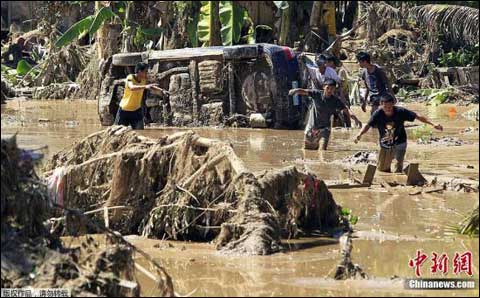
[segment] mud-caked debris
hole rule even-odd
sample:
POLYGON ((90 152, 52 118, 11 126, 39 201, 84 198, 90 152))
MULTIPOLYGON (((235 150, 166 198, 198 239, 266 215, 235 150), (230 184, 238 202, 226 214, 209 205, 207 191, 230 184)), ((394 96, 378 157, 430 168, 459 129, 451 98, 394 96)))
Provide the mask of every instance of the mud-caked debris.
POLYGON ((460 146, 470 144, 472 144, 472 142, 459 139, 455 137, 451 137, 447 136, 443 137, 435 137, 431 136, 427 138, 421 138, 417 140, 417 144, 424 145, 445 146, 460 146))
MULTIPOLYGON (((192 132, 179 133, 157 139, 142 137, 127 128, 115 126, 106 130, 95 133, 75 144, 71 148, 57 153, 46 167, 50 176, 57 167, 65 167, 65 206, 88 211, 95 208, 121 206, 126 207, 112 211, 109 215, 109 226, 123 234, 138 234, 149 237, 163 239, 207 241, 214 240, 217 248, 225 252, 261 255, 274 253, 282 249, 281 237, 297 237, 314 229, 326 231, 342 228, 339 209, 323 181, 310 174, 301 172, 293 166, 255 176, 236 155, 230 145, 219 141, 203 138, 192 132)), ((95 219, 103 223, 105 219, 103 213, 95 219)))
POLYGON ((371 164, 376 164, 377 162, 377 152, 375 151, 360 151, 351 156, 346 157, 341 160, 341 163, 350 165, 371 164))
MULTIPOLYGON (((2 139, 1 146, 1 288, 60 288, 69 289, 71 296, 138 296, 140 289, 133 274, 135 272, 132 248, 112 239, 107 248, 100 248, 99 243, 89 236, 77 246, 68 247, 63 244, 54 229, 50 230, 47 219, 54 213, 52 203, 49 199, 46 188, 34 171, 33 165, 17 146, 14 138, 6 140, 2 139)), ((173 295, 173 288, 168 288, 162 292, 166 295, 173 295)))

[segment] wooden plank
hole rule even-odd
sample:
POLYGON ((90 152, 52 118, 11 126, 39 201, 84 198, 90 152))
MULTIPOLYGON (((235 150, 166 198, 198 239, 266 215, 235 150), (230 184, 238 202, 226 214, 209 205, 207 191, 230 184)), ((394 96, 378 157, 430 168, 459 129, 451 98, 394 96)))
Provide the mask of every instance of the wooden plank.
POLYGON ((368 184, 351 184, 345 183, 343 184, 339 184, 327 185, 327 188, 330 189, 345 189, 362 188, 369 187, 372 185, 368 184))
POLYGON ((373 181, 376 171, 376 166, 369 164, 368 166, 367 164, 367 169, 365 174, 363 180, 362 184, 366 184, 370 185, 374 182, 373 181))

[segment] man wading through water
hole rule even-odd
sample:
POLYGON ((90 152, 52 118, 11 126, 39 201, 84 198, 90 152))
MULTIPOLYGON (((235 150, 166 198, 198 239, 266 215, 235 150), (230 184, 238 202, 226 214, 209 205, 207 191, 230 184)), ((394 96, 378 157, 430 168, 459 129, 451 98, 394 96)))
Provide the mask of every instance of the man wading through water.
POLYGON ((144 130, 144 119, 142 105, 143 94, 145 89, 158 91, 163 94, 168 92, 156 86, 156 84, 146 84, 147 78, 148 64, 140 62, 135 66, 135 74, 131 74, 127 76, 125 84, 125 89, 123 97, 121 100, 114 124, 127 126, 130 125, 133 129, 144 130))
POLYGON ((339 111, 344 112, 348 117, 353 119, 356 121, 357 125, 361 127, 361 123, 354 114, 350 112, 346 105, 337 97, 335 96, 336 82, 332 80, 326 80, 323 86, 324 91, 313 89, 303 89, 299 88, 290 90, 288 95, 292 96, 297 94, 303 96, 309 96, 312 98, 312 102, 309 107, 307 124, 305 128, 305 149, 314 150, 318 150, 320 141, 322 150, 326 150, 328 145, 331 131, 331 119, 333 115, 339 111))
POLYGON ((373 114, 378 108, 380 104, 380 98, 385 94, 389 94, 393 96, 394 93, 390 82, 387 77, 385 72, 380 66, 371 63, 371 59, 369 54, 365 52, 361 52, 356 55, 359 65, 362 69, 360 73, 360 78, 364 81, 367 90, 365 96, 362 101, 362 110, 366 113, 366 108, 367 102, 371 107, 371 114, 373 114))
POLYGON ((363 135, 368 131, 370 127, 377 127, 380 139, 380 148, 378 156, 377 168, 383 172, 391 172, 391 164, 394 157, 396 160, 395 172, 399 173, 403 172, 403 163, 406 152, 407 144, 407 137, 404 122, 408 121, 412 122, 416 119, 432 126, 436 129, 442 131, 443 127, 439 124, 432 123, 427 117, 419 115, 412 111, 401 107, 395 106, 395 99, 390 94, 386 94, 381 97, 381 107, 374 112, 367 124, 360 132, 355 139, 355 143, 358 143, 363 135))

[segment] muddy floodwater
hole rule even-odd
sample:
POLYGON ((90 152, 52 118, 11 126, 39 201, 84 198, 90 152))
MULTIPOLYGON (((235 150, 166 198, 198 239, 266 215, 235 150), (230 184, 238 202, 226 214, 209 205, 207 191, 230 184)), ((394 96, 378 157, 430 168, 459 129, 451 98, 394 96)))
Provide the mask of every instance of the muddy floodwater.
MULTIPOLYGON (((132 236, 128 237, 133 243, 157 258, 171 276, 177 293, 182 295, 207 296, 243 295, 262 296, 346 295, 351 296, 440 296, 478 296, 479 250, 478 238, 471 238, 453 233, 450 227, 454 225, 478 203, 478 193, 454 192, 411 194, 412 189, 371 187, 359 189, 331 189, 337 203, 351 210, 359 219, 355 226, 356 234, 353 244, 353 261, 361 266, 372 279, 364 281, 332 281, 334 270, 340 259, 338 240, 327 238, 308 238, 286 241, 288 251, 270 256, 242 257, 219 255, 211 243, 192 243, 154 240, 132 236), (414 270, 407 265, 418 249, 429 255, 446 253, 450 259, 447 277, 466 278, 465 272, 455 276, 452 263, 456 253, 472 252, 473 277, 477 282, 477 290, 423 291, 405 290, 401 279, 415 277, 414 270)), ((358 130, 333 129, 329 150, 325 152, 306 152, 302 149, 304 132, 283 130, 194 128, 200 135, 230 142, 238 155, 253 170, 258 171, 292 165, 312 171, 325 180, 347 179, 351 175, 348 170, 336 161, 362 150, 376 150, 377 133, 373 131, 368 133, 358 145, 351 141, 358 130)), ((96 102, 42 101, 36 102, 15 100, 1 106, 1 136, 5 137, 16 133, 19 146, 33 149, 48 146, 41 151, 48 156, 103 127, 99 125, 96 102)), ((434 137, 453 136, 467 143, 461 146, 429 145, 416 144, 413 135, 414 126, 408 128, 409 144, 406 161, 419 163, 422 174, 444 178, 460 178, 479 181, 479 145, 478 122, 464 119, 461 114, 469 108, 446 105, 434 107, 410 103, 409 108, 424 114, 444 125, 444 132, 433 131, 434 137), (473 133, 459 133, 467 127, 473 127, 473 133)), ((149 128, 140 133, 150 137, 157 137, 184 129, 172 128, 149 128)), ((156 295, 151 280, 139 273, 143 295, 156 295)), ((422 277, 444 277, 430 272, 431 259, 421 267, 422 277)), ((353 109, 364 123, 368 116, 359 110, 353 109)), ((363 170, 366 165, 356 165, 355 169, 363 170)), ((395 178, 393 174, 382 174, 386 178, 395 178)), ((140 264, 145 261, 138 256, 140 264)))

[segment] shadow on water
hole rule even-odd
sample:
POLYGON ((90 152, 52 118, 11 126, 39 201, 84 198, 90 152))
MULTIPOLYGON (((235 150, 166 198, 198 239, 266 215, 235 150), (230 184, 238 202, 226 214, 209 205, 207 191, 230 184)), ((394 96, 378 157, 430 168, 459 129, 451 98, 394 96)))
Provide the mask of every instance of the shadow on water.
POLYGON ((288 242, 285 245, 286 249, 291 252, 309 249, 321 246, 325 246, 338 244, 338 240, 334 238, 330 238, 332 239, 309 239, 308 241, 302 242, 296 242, 292 243, 288 242))

